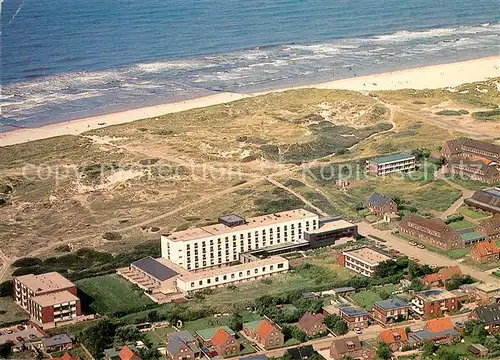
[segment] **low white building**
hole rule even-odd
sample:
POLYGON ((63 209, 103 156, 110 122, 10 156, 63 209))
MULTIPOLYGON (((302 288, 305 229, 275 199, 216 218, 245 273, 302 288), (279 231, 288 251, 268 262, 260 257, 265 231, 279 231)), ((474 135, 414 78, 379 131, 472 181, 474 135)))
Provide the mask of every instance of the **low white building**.
POLYGON ((391 257, 387 255, 367 247, 363 247, 357 249, 344 251, 338 255, 338 263, 343 266, 364 276, 373 277, 375 270, 379 263, 392 259, 391 257))

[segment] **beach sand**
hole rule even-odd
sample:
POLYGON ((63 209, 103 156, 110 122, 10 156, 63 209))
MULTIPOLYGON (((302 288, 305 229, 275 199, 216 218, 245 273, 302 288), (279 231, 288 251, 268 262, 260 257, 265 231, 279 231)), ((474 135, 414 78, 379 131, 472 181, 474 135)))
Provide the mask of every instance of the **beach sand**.
POLYGON ((417 89, 454 87, 458 85, 500 76, 500 56, 491 57, 466 61, 415 68, 391 72, 351 78, 312 85, 275 90, 250 94, 224 93, 178 102, 145 107, 137 109, 63 122, 37 128, 21 129, 0 134, 0 146, 5 146, 57 136, 71 134, 76 135, 92 129, 129 122, 145 118, 156 117, 165 114, 230 102, 251 96, 255 96, 280 91, 302 88, 343 89, 362 91, 377 90, 393 90, 406 88, 417 89))

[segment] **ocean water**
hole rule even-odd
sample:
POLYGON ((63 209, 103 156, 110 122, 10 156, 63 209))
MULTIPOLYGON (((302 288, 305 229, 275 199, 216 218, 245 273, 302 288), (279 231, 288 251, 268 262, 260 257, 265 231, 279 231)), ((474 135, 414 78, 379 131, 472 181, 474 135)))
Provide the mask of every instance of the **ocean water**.
POLYGON ((463 60, 500 54, 500 6, 497 0, 188 0, 3 0, 1 12, 1 103, 0 132, 19 127, 28 127, 131 108, 228 91, 245 93, 286 86, 306 84, 430 64, 463 60))

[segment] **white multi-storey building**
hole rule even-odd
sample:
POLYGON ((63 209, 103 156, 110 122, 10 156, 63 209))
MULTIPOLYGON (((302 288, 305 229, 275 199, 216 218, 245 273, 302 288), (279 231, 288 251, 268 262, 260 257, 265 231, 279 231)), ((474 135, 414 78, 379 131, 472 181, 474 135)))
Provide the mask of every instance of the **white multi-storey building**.
POLYGON ((288 211, 251 218, 247 220, 235 215, 222 216, 217 224, 180 231, 161 236, 161 243, 162 257, 187 270, 194 270, 227 264, 238 261, 240 253, 276 244, 304 241, 304 232, 317 229, 319 225, 319 216, 302 208, 288 211))
POLYGON ((338 255, 338 263, 343 266, 362 275, 369 277, 373 277, 376 268, 380 262, 386 261, 391 259, 391 257, 367 247, 357 249, 345 251, 339 254, 338 255))
POLYGON ((389 155, 369 160, 368 159, 366 167, 368 172, 374 174, 379 175, 383 175, 395 172, 406 172, 415 170, 416 166, 416 159, 415 155, 407 154, 404 153, 400 154, 389 155))

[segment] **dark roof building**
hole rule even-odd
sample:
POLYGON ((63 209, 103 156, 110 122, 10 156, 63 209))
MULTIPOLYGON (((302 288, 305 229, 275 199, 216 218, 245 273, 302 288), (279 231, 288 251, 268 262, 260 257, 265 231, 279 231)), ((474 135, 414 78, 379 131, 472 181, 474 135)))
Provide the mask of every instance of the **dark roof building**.
POLYGON ((377 192, 372 193, 367 202, 367 208, 373 213, 379 216, 390 213, 397 213, 397 205, 395 201, 389 197, 382 195, 377 192))
POLYGON ((491 333, 496 333, 500 332, 500 306, 499 302, 494 304, 485 306, 479 306, 474 309, 469 315, 469 319, 475 319, 479 320, 484 323, 486 330, 491 333))
POLYGON ((310 358, 315 352, 312 345, 304 345, 306 346, 301 346, 293 348, 287 350, 287 353, 290 358, 294 360, 304 360, 310 358))
POLYGON ((496 188, 477 190, 470 198, 466 198, 464 201, 467 205, 478 208, 482 210, 496 214, 496 213, 500 213, 500 188, 496 187, 496 188))
POLYGON ((151 277, 155 279, 160 282, 162 282, 178 275, 178 273, 162 264, 150 256, 143 258, 132 263, 131 266, 136 268, 147 274, 151 277))
POLYGON ((402 299, 395 297, 395 298, 384 300, 374 302, 377 306, 383 309, 388 310, 409 306, 409 303, 402 299))
POLYGON ((469 138, 462 137, 445 142, 442 151, 443 156, 447 159, 453 156, 460 156, 466 158, 474 157, 476 156, 481 157, 498 162, 500 161, 500 146, 495 144, 490 143, 469 138))

